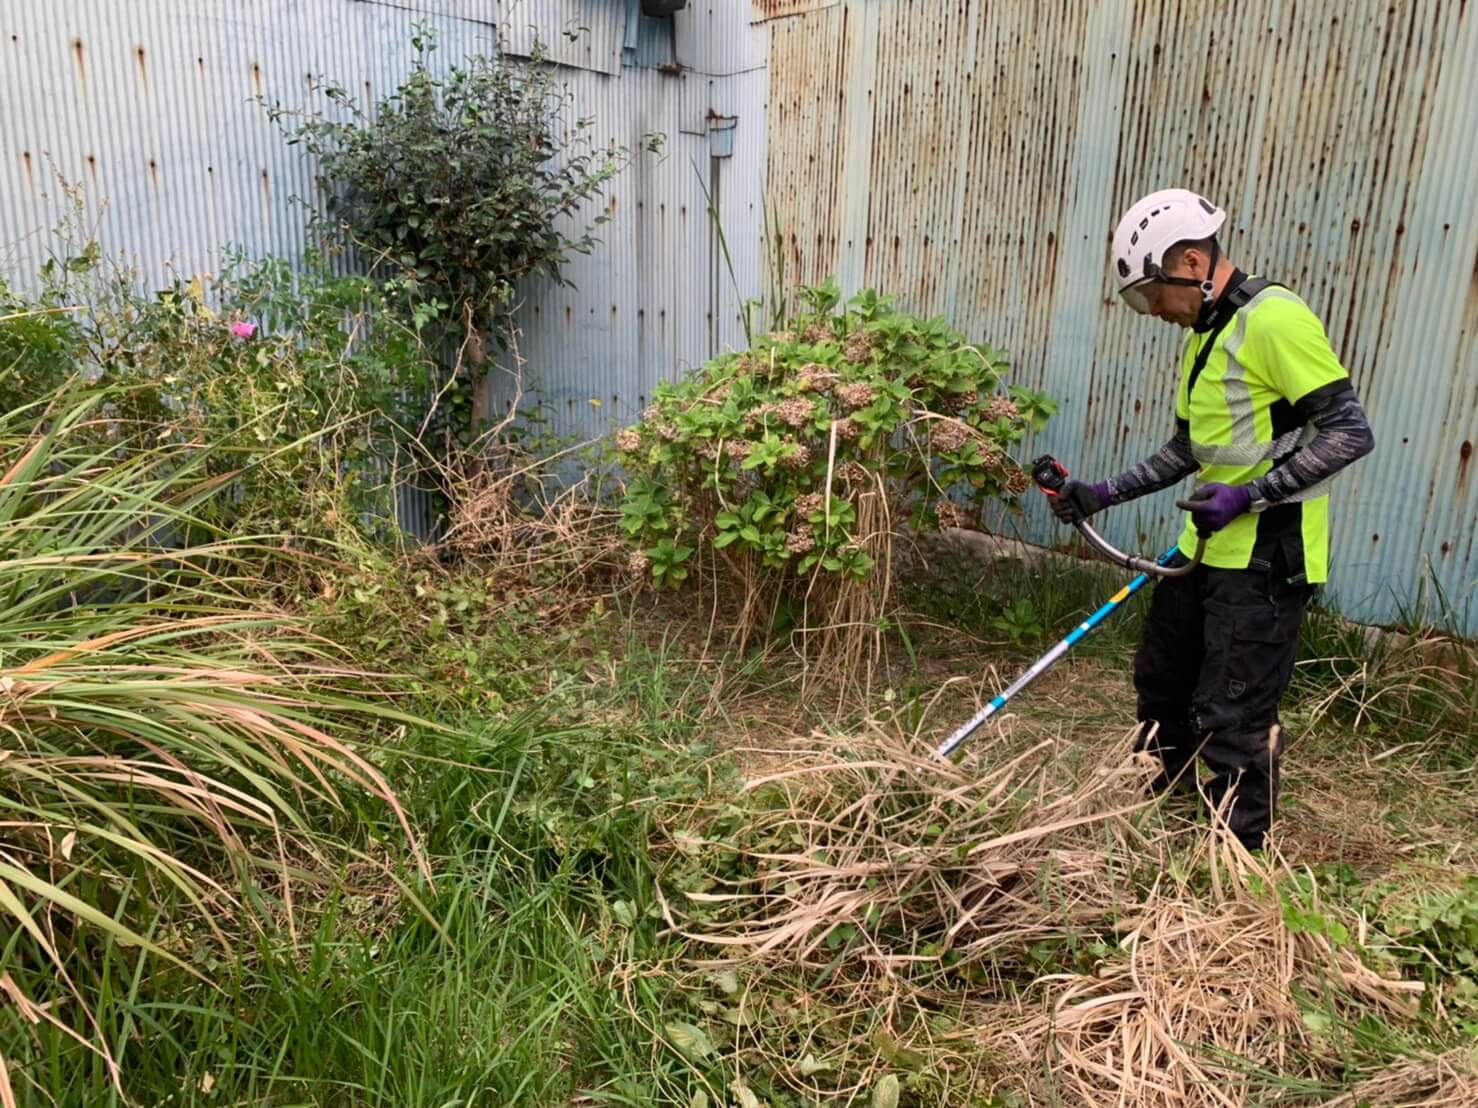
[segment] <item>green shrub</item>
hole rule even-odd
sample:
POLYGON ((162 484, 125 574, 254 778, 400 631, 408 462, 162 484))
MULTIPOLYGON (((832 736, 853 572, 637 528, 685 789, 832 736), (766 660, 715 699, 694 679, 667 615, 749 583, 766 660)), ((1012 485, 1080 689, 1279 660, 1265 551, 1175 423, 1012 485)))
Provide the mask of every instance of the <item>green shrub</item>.
POLYGON ((807 627, 837 613, 837 599, 873 596, 878 602, 850 616, 877 619, 894 534, 905 525, 916 530, 975 521, 990 502, 1013 499, 1028 487, 1029 477, 1008 452, 1028 430, 1042 427, 1056 408, 1051 400, 1018 387, 999 393, 1007 366, 1002 350, 971 344, 941 318, 926 320, 907 314, 873 291, 863 291, 840 310, 836 285, 801 290, 807 310, 746 351, 719 356, 677 383, 660 385, 641 422, 619 433, 617 444, 630 478, 622 507, 622 525, 633 546, 632 568, 662 586, 687 581, 703 549, 745 586, 749 619, 740 621, 744 639, 757 619, 779 606, 793 608, 791 625, 807 627))
POLYGON ((234 533, 357 541, 371 532, 393 534, 396 516, 392 478, 414 476, 419 455, 415 440, 431 400, 432 363, 413 328, 400 323, 387 293, 367 277, 333 275, 321 258, 310 256, 299 273, 277 258, 249 261, 233 255, 217 278, 178 280, 149 293, 135 272, 107 261, 91 241, 70 258, 47 264, 26 296, 0 289, 0 400, 6 412, 52 393, 68 378, 85 380, 110 393, 91 430, 121 451, 171 445, 204 451, 204 476, 229 480, 233 491, 201 509, 210 522, 234 533))
MULTIPOLYGON (((594 120, 576 115, 568 88, 539 51, 524 65, 498 49, 491 56, 476 55, 439 73, 432 65, 435 36, 421 26, 412 41, 415 52, 411 72, 396 90, 370 108, 334 84, 324 89, 327 108, 294 112, 270 105, 269 116, 314 158, 322 214, 315 220, 321 237, 352 248, 370 272, 394 285, 420 325, 433 323, 460 347, 446 399, 462 416, 487 413, 486 397, 469 413, 474 397, 467 380, 480 381, 486 339, 503 340, 514 308, 514 284, 532 274, 563 281, 562 267, 574 253, 588 253, 610 212, 601 201, 604 187, 631 159, 628 149, 593 141, 594 120)), ((465 443, 476 424, 465 419, 452 430, 465 443)))

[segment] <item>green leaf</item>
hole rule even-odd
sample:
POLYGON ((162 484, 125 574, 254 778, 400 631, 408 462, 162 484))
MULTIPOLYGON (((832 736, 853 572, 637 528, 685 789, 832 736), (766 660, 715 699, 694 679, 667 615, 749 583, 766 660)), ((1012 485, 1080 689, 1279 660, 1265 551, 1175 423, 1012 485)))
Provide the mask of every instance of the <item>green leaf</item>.
POLYGON ((880 1054, 891 1063, 910 1069, 919 1069, 925 1066, 927 1060, 921 1054, 900 1046, 885 1029, 880 1028, 874 1033, 873 1043, 880 1054))
POLYGON ((1311 1032, 1317 1035, 1323 1035, 1329 1033, 1333 1026, 1333 1019, 1328 1013, 1317 1011, 1307 1011, 1302 1014, 1302 1022, 1311 1032))
POLYGON ((728 1007, 722 1009, 719 1013, 721 1020, 735 1027, 742 1027, 750 1022, 750 1015, 741 1007, 728 1007))
POLYGON ((871 1108, 897 1108, 900 1096, 900 1089, 898 1077, 892 1073, 883 1076, 873 1088, 871 1099, 871 1108))
POLYGON ((709 979, 726 995, 732 996, 738 993, 740 985, 736 971, 727 970, 710 975, 709 979))
POLYGON ((797 1066, 797 1072, 804 1077, 809 1077, 832 1068, 833 1063, 818 1061, 813 1054, 807 1053, 797 1066))
POLYGON ((665 1024, 666 1033, 673 1045, 690 1061, 699 1062, 715 1054, 713 1043, 702 1029, 692 1024, 681 1021, 673 1021, 665 1024))

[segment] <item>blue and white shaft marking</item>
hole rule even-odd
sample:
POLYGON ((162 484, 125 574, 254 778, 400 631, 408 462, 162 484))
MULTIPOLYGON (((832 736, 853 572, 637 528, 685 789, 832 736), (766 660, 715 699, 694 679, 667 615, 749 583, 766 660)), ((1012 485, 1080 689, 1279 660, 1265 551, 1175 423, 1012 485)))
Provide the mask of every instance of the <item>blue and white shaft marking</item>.
MULTIPOLYGON (((1147 574, 1140 574, 1125 586, 1087 619, 1039 659, 1014 682, 953 733, 935 750, 935 758, 945 760, 982 725, 996 714, 1014 696, 1047 670, 1147 582, 1149 578, 1147 574)), ((1158 560, 1161 565, 1166 564, 1179 550, 1175 546, 1158 560)))

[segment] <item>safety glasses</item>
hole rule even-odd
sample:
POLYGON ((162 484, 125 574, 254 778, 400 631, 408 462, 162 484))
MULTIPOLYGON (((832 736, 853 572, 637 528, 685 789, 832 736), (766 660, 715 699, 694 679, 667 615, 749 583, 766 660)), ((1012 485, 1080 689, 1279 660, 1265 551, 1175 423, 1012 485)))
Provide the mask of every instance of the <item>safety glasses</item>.
POLYGON ((1138 314, 1149 315, 1157 305, 1165 287, 1164 281, 1153 278, 1145 278, 1120 290, 1120 295, 1127 305, 1138 314))
POLYGON ((1157 306, 1166 288, 1170 286, 1202 287, 1202 280, 1192 277, 1180 277, 1169 275, 1160 266, 1146 265, 1146 275, 1130 285, 1120 290, 1120 295, 1133 310, 1140 314, 1150 314, 1157 306))

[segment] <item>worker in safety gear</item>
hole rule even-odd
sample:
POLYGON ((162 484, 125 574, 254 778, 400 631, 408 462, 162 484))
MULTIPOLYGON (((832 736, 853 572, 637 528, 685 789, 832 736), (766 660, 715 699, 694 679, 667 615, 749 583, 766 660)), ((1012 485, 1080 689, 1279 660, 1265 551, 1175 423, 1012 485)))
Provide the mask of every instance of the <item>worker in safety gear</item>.
POLYGON ((1284 741, 1277 708, 1293 671, 1303 608, 1328 571, 1328 492, 1333 475, 1371 451, 1375 442, 1365 414, 1319 319, 1293 291, 1270 281, 1248 276, 1220 252, 1217 238, 1226 212, 1191 191, 1167 188, 1140 199, 1123 217, 1114 233, 1111 264, 1120 297, 1134 310, 1185 329, 1173 435, 1156 453, 1117 476, 1095 483, 1069 481, 1051 502, 1056 516, 1069 524, 1195 476, 1195 492, 1177 504, 1190 510, 1180 549, 1194 550, 1198 530, 1211 532, 1202 564, 1188 575, 1158 582, 1134 665, 1140 747, 1158 755, 1163 767, 1156 788, 1195 788, 1198 752, 1212 774, 1202 787, 1210 806, 1225 809, 1228 827, 1248 849, 1260 849, 1274 815, 1284 741))

